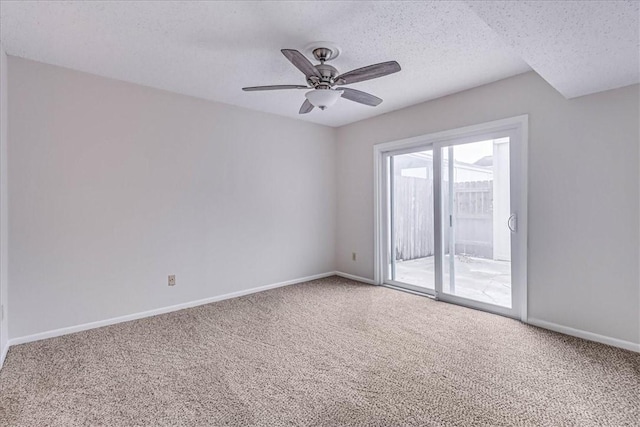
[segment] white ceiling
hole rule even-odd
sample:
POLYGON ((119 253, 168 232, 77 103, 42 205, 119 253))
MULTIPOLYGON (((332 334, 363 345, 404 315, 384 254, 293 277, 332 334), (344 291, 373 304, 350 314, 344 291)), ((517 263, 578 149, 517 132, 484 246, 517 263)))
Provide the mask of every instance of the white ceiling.
POLYGON ((497 1, 486 1, 468 2, 469 6, 539 74, 567 98, 572 98, 640 82, 640 1, 609 1, 515 1, 511 2, 497 1))
POLYGON ((194 2, 19 2, 1 1, 0 6, 0 38, 8 54, 180 93, 332 126, 339 126, 531 70, 527 61, 544 77, 560 88, 576 79, 576 63, 581 86, 566 92, 573 94, 586 86, 589 90, 639 82, 637 74, 619 78, 617 73, 634 60, 627 50, 633 44, 637 55, 637 3, 629 2, 611 10, 580 5, 560 7, 553 2, 543 2, 549 9, 516 2, 501 5, 454 2, 194 2), (385 99, 379 107, 368 107, 343 99, 329 109, 298 116, 298 110, 304 99, 304 90, 242 93, 242 86, 277 84, 304 84, 304 76, 279 53, 282 48, 304 49, 308 44, 322 40, 330 40, 342 48, 342 55, 331 63, 342 72, 379 62, 397 60, 403 69, 400 73, 351 85, 385 99), (611 63, 604 71, 586 72, 580 65, 585 62, 590 64, 604 52, 611 63), (571 45, 571 49, 549 49, 548 38, 571 45), (606 37, 591 28, 605 22, 606 37), (556 15, 563 10, 563 19, 548 19, 544 14, 556 15), (559 35, 558 25, 565 23, 570 28, 559 35), (609 18, 591 19, 594 11, 609 18), (626 27, 636 22, 635 34, 626 27), (624 22, 620 29, 610 23, 624 22))

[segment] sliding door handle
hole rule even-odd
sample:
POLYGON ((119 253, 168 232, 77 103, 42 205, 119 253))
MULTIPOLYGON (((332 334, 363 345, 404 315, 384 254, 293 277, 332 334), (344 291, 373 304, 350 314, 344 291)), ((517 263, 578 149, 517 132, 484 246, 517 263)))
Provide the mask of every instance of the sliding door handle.
POLYGON ((507 223, 507 225, 509 229, 512 233, 516 233, 517 229, 517 215, 516 213, 512 213, 509 217, 507 223))

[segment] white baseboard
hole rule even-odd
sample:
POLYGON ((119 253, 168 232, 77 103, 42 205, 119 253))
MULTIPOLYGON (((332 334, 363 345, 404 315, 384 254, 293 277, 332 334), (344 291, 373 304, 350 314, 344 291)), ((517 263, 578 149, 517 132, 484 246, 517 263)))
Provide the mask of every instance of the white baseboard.
POLYGON ((353 280, 358 281, 369 284, 375 284, 374 280, 373 280, 359 276, 354 275, 338 271, 337 270, 334 274, 340 277, 341 277, 353 280))
POLYGON ((1 369, 3 365, 7 355, 10 345, 10 344, 8 341, 4 347, 5 348, 0 349, 0 369, 1 369))
POLYGON ((5 350, 5 354, 9 346, 51 338, 115 324, 139 319, 176 311, 219 301, 238 297, 281 287, 336 275, 334 271, 300 278, 239 291, 207 298, 155 309, 112 318, 78 325, 52 330, 30 335, 10 339, 5 350))
POLYGON ((640 344, 614 338, 586 331, 565 326, 542 320, 529 317, 527 323, 542 328, 547 329, 564 334, 617 347, 636 352, 640 352, 640 344))

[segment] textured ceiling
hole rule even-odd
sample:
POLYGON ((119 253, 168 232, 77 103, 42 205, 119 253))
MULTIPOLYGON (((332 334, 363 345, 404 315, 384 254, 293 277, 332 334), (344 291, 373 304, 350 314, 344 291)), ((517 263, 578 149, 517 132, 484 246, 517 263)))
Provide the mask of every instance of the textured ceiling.
POLYGON ((468 2, 469 6, 539 74, 568 99, 640 82, 640 1, 610 1, 511 1, 486 1, 468 2))
POLYGON ((627 48, 635 35, 637 56, 637 15, 635 33, 627 28, 634 20, 628 16, 638 5, 629 3, 614 7, 615 13, 602 6, 568 6, 563 2, 540 2, 541 6, 517 3, 423 1, 417 2, 198 2, 194 1, 88 2, 19 2, 1 1, 0 6, 0 38, 8 54, 180 93, 332 126, 339 126, 531 70, 527 62, 562 92, 575 95, 585 88, 599 90, 638 82, 637 74, 622 72, 623 65, 630 70, 627 48), (397 60, 403 71, 379 79, 353 84, 353 88, 369 92, 385 100, 379 107, 368 107, 342 99, 329 109, 300 116, 297 112, 304 99, 304 90, 242 93, 242 86, 277 84, 305 84, 304 76, 279 53, 281 48, 305 49, 311 42, 329 40, 342 48, 342 55, 330 63, 342 72, 379 62, 397 60), (584 63, 594 65, 604 52, 611 63, 605 67, 585 68, 584 63), (603 30, 592 34, 591 26, 604 24, 603 30))
POLYGON ((462 2, 118 2, 2 2, 0 11, 2 43, 8 54, 203 98, 334 126, 338 126, 524 72, 530 69, 524 61, 510 51, 494 32, 462 2), (379 107, 368 107, 343 99, 329 109, 298 116, 298 110, 304 99, 304 90, 243 93, 242 86, 277 84, 305 84, 304 76, 279 52, 283 48, 302 49, 314 41, 330 40, 342 48, 341 56, 330 63, 343 72, 378 62, 397 60, 402 68, 402 72, 374 80, 353 84, 353 88, 369 92, 385 100, 379 107))

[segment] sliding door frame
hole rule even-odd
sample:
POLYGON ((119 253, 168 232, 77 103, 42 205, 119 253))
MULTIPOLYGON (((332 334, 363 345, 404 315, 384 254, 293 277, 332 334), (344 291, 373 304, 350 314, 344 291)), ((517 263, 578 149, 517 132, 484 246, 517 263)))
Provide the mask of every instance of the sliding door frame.
MULTIPOLYGON (((526 323, 528 314, 527 299, 527 201, 528 185, 527 181, 528 171, 528 114, 485 123, 394 141, 376 144, 373 148, 374 166, 374 284, 379 285, 389 284, 398 286, 388 279, 388 268, 386 261, 389 257, 388 251, 390 238, 388 228, 391 212, 388 211, 389 185, 388 171, 390 154, 396 155, 421 149, 433 149, 434 175, 441 178, 441 147, 453 144, 457 145, 467 142, 476 142, 481 135, 485 139, 494 139, 508 134, 511 139, 510 150, 515 150, 512 158, 517 159, 518 164, 511 163, 511 180, 516 183, 519 190, 511 201, 511 211, 517 214, 517 229, 524 231, 519 237, 512 249, 516 267, 512 272, 512 281, 518 289, 513 310, 502 310, 497 306, 481 303, 469 305, 464 298, 448 295, 443 299, 455 303, 520 319, 526 323)), ((435 275, 436 291, 442 283, 442 256, 436 256, 435 275)), ((442 233, 435 233, 435 246, 437 251, 443 249, 442 233)), ((441 200, 441 187, 435 184, 434 200, 441 200)), ((433 226, 442 229, 441 216, 436 213, 433 226)), ((440 208, 441 202, 435 203, 440 208)), ((435 292, 437 298, 442 296, 435 292)))
MULTIPOLYGON (((388 152, 382 153, 382 173, 383 185, 381 189, 383 193, 383 224, 392 224, 394 220, 393 204, 394 206, 393 193, 390 189, 394 187, 394 167, 392 157, 416 152, 415 147, 403 150, 393 150, 393 153, 388 152)), ((435 287, 432 289, 404 282, 400 282, 390 279, 383 280, 385 285, 435 297, 435 287)), ((396 272, 395 257, 383 253, 385 260, 382 265, 383 270, 382 275, 383 278, 394 277, 396 272)), ((391 248, 391 242, 395 241, 393 228, 385 228, 382 234, 385 240, 383 248, 391 248)), ((429 144, 425 146, 420 146, 420 149, 429 150, 433 146, 429 144)))

